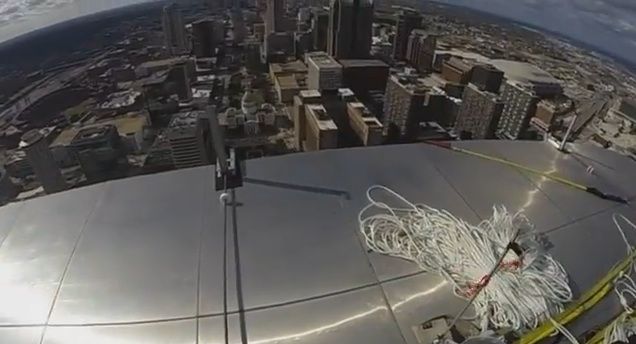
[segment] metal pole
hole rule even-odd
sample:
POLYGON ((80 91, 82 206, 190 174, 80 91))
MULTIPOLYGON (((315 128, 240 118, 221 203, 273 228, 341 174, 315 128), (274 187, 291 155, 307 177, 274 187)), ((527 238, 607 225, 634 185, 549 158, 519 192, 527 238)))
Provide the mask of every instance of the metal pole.
POLYGON ((209 119, 209 124, 212 137, 213 145, 221 171, 225 174, 229 173, 228 172, 228 168, 227 157, 222 131, 221 131, 216 112, 216 105, 208 105, 206 109, 209 119))
POLYGON ((573 129, 575 123, 579 116, 578 113, 577 113, 574 118, 571 122, 567 130, 559 147, 560 152, 561 151, 564 151, 568 139, 571 134, 571 132, 573 129))
MULTIPOLYGON (((485 283, 484 285, 479 287, 479 289, 475 292, 471 298, 466 304, 462 310, 456 315, 448 327, 438 338, 442 338, 448 334, 473 303, 476 298, 480 293, 487 285, 489 283, 485 283)), ((517 228, 515 234, 506 247, 504 251, 493 268, 492 269, 487 276, 487 281, 489 281, 494 275, 496 273, 508 252, 512 249, 512 245, 516 240, 521 229, 517 228)))

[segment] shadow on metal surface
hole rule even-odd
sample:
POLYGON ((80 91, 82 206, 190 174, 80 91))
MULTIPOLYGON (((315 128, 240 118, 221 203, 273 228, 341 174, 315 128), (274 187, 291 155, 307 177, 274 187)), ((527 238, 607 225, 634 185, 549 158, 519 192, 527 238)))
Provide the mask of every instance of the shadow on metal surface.
POLYGON ((245 183, 267 186, 301 191, 337 196, 345 198, 347 200, 351 199, 349 192, 341 190, 332 189, 320 187, 302 185, 266 180, 250 178, 244 178, 245 183))

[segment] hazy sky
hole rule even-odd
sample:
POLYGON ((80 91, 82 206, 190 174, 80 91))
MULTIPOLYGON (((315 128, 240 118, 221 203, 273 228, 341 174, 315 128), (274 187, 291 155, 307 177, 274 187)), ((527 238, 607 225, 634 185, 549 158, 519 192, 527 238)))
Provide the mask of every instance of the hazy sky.
MULTIPOLYGON (((636 0, 441 0, 446 2, 475 8, 543 27, 605 49, 636 63, 636 0)), ((0 42, 17 36, 21 34, 75 17, 130 4, 144 2, 148 0, 0 0, 0 42)))

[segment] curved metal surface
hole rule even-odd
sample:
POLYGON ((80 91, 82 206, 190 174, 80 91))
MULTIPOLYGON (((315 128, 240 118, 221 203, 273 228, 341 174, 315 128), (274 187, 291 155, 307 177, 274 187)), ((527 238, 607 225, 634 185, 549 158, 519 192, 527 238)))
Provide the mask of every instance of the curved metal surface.
POLYGON ((196 306, 198 263, 198 250, 204 212, 203 197, 206 188, 200 184, 207 176, 204 169, 193 169, 109 183, 100 207, 94 210, 87 221, 87 227, 75 250, 50 319, 51 324, 72 324, 115 323, 188 317, 196 314, 196 306))
MULTIPOLYGON (((238 234, 240 286, 237 290, 232 236, 228 237, 228 313, 230 343, 241 343, 240 316, 244 317, 245 336, 249 343, 323 343, 327 342, 416 343, 412 327, 441 315, 454 315, 466 301, 455 298, 440 277, 420 272, 417 267, 406 261, 366 252, 357 230, 357 212, 366 204, 365 191, 372 184, 384 184, 414 201, 443 208, 473 223, 490 216, 492 204, 505 204, 511 211, 523 210, 552 243, 552 253, 568 270, 576 293, 586 289, 624 254, 624 246, 610 219, 615 211, 636 220, 636 208, 621 207, 498 164, 422 144, 328 151, 248 161, 248 177, 245 186, 237 190, 236 213, 227 214, 229 234, 235 227, 238 234), (239 297, 243 302, 243 312, 239 317, 239 297)), ((223 235, 224 213, 212 184, 212 167, 203 167, 109 182, 0 208, 0 342, 24 344, 107 343, 224 343, 223 307, 223 235)), ((596 175, 588 175, 584 164, 541 143, 477 142, 462 143, 466 148, 507 158, 609 189, 630 192, 636 163, 587 146, 584 153, 597 161, 596 175)), ((575 323, 574 331, 606 319, 617 307, 610 297, 599 309, 575 323)), ((628 235, 636 241, 636 232, 628 235)))

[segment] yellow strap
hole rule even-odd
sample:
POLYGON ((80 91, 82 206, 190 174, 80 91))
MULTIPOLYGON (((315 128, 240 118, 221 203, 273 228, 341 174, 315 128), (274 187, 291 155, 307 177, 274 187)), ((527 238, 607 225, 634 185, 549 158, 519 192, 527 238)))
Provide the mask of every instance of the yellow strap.
POLYGON ((587 190, 587 187, 564 178, 548 173, 529 167, 507 160, 501 158, 480 153, 472 151, 457 147, 452 147, 452 149, 463 153, 484 159, 500 163, 519 169, 538 175, 545 177, 554 181, 559 182, 572 187, 585 191, 587 190))
MULTIPOLYGON (((577 300, 577 302, 571 305, 553 319, 560 324, 565 325, 575 319, 586 311, 594 306, 612 290, 614 281, 619 275, 622 270, 624 272, 629 269, 636 258, 636 249, 621 262, 616 265, 597 283, 577 300)), ((550 322, 544 322, 543 324, 526 334, 517 341, 517 344, 534 344, 544 339, 552 334, 555 330, 554 325, 550 322)))

